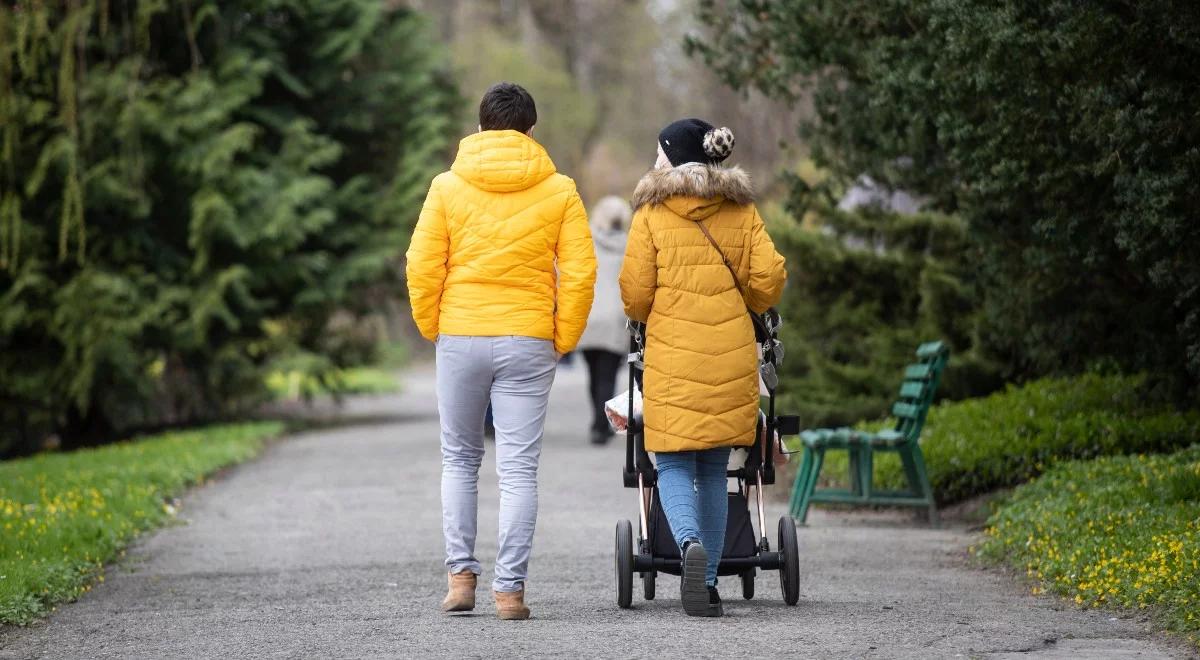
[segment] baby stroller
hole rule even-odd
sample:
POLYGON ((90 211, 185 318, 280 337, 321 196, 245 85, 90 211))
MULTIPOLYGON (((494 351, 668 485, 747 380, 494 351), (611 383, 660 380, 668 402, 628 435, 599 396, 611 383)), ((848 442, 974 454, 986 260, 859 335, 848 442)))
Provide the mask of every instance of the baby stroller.
MULTIPOLYGON (((728 518, 724 548, 718 571, 721 576, 740 576, 743 598, 752 599, 755 592, 755 576, 758 570, 778 570, 784 600, 788 606, 796 605, 799 598, 798 549, 795 522, 790 516, 780 516, 777 526, 777 550, 772 550, 767 534, 762 488, 775 482, 774 435, 795 435, 800 432, 797 416, 777 416, 775 412, 776 366, 782 362, 783 348, 777 337, 781 321, 777 312, 770 310, 756 322, 756 339, 762 349, 760 372, 768 393, 765 415, 760 414, 757 439, 751 447, 733 451, 726 477, 736 479, 737 490, 728 494, 728 518), (750 487, 754 487, 758 521, 757 534, 751 520, 750 487)), ((616 525, 615 562, 618 607, 632 607, 633 575, 640 574, 644 600, 654 600, 656 575, 660 572, 678 576, 681 572, 681 557, 660 502, 656 486, 657 470, 644 446, 643 425, 635 416, 634 403, 635 382, 640 388, 644 367, 645 325, 629 321, 631 352, 629 358, 629 404, 625 462, 623 473, 624 487, 639 489, 639 526, 636 544, 630 520, 620 520, 616 525)))

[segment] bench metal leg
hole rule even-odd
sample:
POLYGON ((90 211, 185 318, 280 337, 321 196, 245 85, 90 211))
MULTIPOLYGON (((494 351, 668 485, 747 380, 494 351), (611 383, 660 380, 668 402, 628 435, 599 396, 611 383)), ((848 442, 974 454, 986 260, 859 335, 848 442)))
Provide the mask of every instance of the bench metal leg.
POLYGON ((909 492, 913 497, 921 497, 925 494, 921 483, 921 479, 911 452, 911 446, 907 445, 900 448, 897 452, 901 460, 906 479, 909 492))
POLYGON ((806 461, 808 465, 804 482, 802 486, 802 496, 797 511, 793 514, 799 524, 806 524, 808 510, 811 503, 811 499, 817 484, 824 457, 824 449, 811 450, 812 457, 810 461, 806 461))
POLYGON ((863 447, 858 451, 860 452, 859 467, 859 481, 861 493, 864 499, 871 499, 873 491, 873 450, 869 447, 863 447))
POLYGON ((930 524, 934 527, 938 525, 938 517, 930 483, 920 447, 913 442, 899 449, 900 455, 912 494, 925 500, 928 508, 930 524))
POLYGON ((926 465, 923 458, 923 453, 919 446, 914 443, 913 448, 913 459, 922 483, 923 489, 923 496, 928 500, 928 513, 931 526, 938 527, 940 523, 936 503, 926 465))
POLYGON ((794 518, 798 518, 801 514, 801 506, 806 496, 806 491, 808 476, 812 461, 812 451, 809 447, 805 446, 802 453, 802 461, 795 478, 789 504, 789 513, 794 518))
POLYGON ((848 481, 851 493, 858 495, 862 495, 863 489, 861 478, 861 463, 860 448, 855 446, 847 447, 848 463, 848 481))

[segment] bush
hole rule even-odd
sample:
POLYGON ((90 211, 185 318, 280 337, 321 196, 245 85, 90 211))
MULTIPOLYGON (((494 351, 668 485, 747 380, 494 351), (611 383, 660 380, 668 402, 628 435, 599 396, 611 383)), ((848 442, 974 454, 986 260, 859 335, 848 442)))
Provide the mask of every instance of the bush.
MULTIPOLYGON (((1122 454, 1169 452, 1188 446, 1200 436, 1200 411, 1180 412, 1170 408, 1143 403, 1144 376, 1107 376, 1090 374, 1068 379, 1045 379, 972 400, 942 404, 931 408, 921 442, 936 499, 948 503, 1027 482, 1062 461, 1122 454)), ((894 455, 884 454, 876 459, 876 483, 889 489, 904 486, 903 470, 894 455)), ((829 452, 823 470, 825 478, 840 484, 846 469, 845 452, 829 452)))
POLYGON ((93 579, 103 580, 100 570, 138 534, 161 525, 175 514, 171 499, 189 485, 220 468, 255 456, 266 438, 281 432, 278 423, 255 423, 170 433, 95 449, 41 455, 0 463, 0 623, 25 624, 43 615, 57 603, 72 600, 88 590, 93 579))
POLYGON ((786 321, 781 334, 788 352, 781 373, 784 410, 797 413, 808 426, 842 425, 887 414, 903 367, 914 360, 913 350, 924 341, 939 339, 951 347, 954 363, 937 394, 941 398, 956 400, 986 394, 1003 385, 996 368, 980 357, 974 330, 979 314, 973 262, 978 252, 970 243, 965 224, 957 217, 926 213, 904 216, 872 208, 845 213, 833 204, 834 194, 822 184, 797 184, 786 208, 797 217, 806 218, 803 226, 771 213, 770 231, 780 252, 788 258, 789 281, 779 308, 786 321))
POLYGON ((1187 634, 1193 643, 1200 643, 1200 444, 1171 455, 1110 457, 1059 465, 1037 480, 1017 489, 1006 503, 990 518, 985 540, 976 551, 985 560, 1008 563, 1039 582, 1033 592, 1048 590, 1088 607, 1109 605, 1127 608, 1154 608, 1167 628, 1187 634))
POLYGON ((1009 380, 1080 371, 1098 359, 1112 360, 1131 372, 1146 371, 1170 384, 1181 401, 1200 384, 1200 262, 1189 248, 1200 243, 1200 185, 1200 122, 1196 122, 1196 89, 1200 81, 1200 4, 1192 0, 1118 0, 1100 3, 1071 0, 841 0, 837 2, 780 2, 773 0, 699 0, 696 14, 708 31, 689 40, 689 46, 737 89, 753 88, 813 107, 800 129, 815 162, 843 184, 866 174, 886 188, 907 190, 923 199, 925 210, 962 217, 981 252, 969 262, 980 285, 981 318, 976 337, 1009 380))

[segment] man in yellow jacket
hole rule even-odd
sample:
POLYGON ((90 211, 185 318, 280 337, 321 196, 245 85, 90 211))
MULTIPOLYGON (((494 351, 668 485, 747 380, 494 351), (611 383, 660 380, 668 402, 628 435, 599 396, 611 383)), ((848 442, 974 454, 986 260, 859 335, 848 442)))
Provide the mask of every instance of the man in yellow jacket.
POLYGON ((480 103, 480 132, 462 139, 452 169, 434 178, 407 251, 407 280, 414 319, 423 336, 436 342, 437 392, 441 428, 443 525, 449 591, 441 607, 448 612, 474 609, 476 580, 482 568, 474 553, 477 524, 477 481, 484 450, 484 415, 490 401, 493 409, 500 490, 499 545, 492 587, 500 619, 528 619, 524 590, 537 512, 537 469, 548 400, 558 358, 575 347, 585 327, 592 301, 596 264, 586 213, 573 181, 557 172, 552 160, 531 135, 537 117, 534 99, 519 85, 501 82, 488 90, 480 103))

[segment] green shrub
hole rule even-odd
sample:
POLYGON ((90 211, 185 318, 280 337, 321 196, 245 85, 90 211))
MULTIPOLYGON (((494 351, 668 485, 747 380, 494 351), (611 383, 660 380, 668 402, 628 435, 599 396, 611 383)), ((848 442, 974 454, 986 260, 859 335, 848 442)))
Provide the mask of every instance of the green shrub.
MULTIPOLYGON (((1077 371, 1101 358, 1130 371, 1146 371, 1172 384, 1181 401, 1193 400, 1200 383, 1200 263, 1186 247, 1200 243, 1200 186, 1194 185, 1200 166, 1200 132, 1194 92, 1200 81, 1195 55, 1200 46, 1200 4, 1192 0, 1142 0, 1138 2, 1080 2, 1076 0, 851 0, 807 2, 697 0, 699 26, 686 45, 736 89, 753 88, 807 108, 798 127, 813 162, 842 186, 865 174, 886 190, 900 189, 916 195, 926 212, 950 214, 964 221, 972 246, 965 276, 976 288, 972 344, 1011 380, 1077 371)), ((905 298, 889 298, 880 312, 905 308, 905 298)))
POLYGON ((1025 571, 1040 583, 1033 592, 1048 590, 1087 607, 1109 605, 1127 608, 1154 608, 1167 628, 1184 633, 1194 643, 1200 642, 1200 444, 1170 455, 1112 457, 1061 464, 1033 482, 1019 488, 991 518, 985 539, 976 552, 987 561, 1003 562, 1025 571))
MULTIPOLYGON (((952 502, 1030 481, 1060 461, 1122 454, 1167 452, 1186 447, 1200 438, 1200 411, 1182 412, 1143 402, 1144 377, 1088 374, 1069 379, 1045 379, 976 399, 937 405, 930 411, 921 442, 934 492, 940 502, 952 502)), ((876 484, 891 489, 904 485, 903 471, 895 455, 885 454, 876 459, 876 484)), ((845 452, 828 452, 822 474, 824 479, 844 486, 846 463, 845 452)))
POLYGON ((805 186, 789 195, 788 210, 820 230, 804 228, 784 217, 771 218, 770 230, 779 250, 788 260, 789 279, 779 309, 786 321, 781 334, 788 353, 780 375, 785 396, 781 404, 813 426, 836 426, 887 414, 899 374, 914 358, 915 347, 933 337, 948 343, 954 357, 954 369, 947 373, 938 394, 941 399, 960 400, 989 393, 1004 385, 998 369, 978 354, 975 327, 980 293, 975 284, 974 250, 960 218, 935 214, 900 216, 871 209, 847 213, 834 207, 827 189, 805 186))
POLYGON ((267 375, 267 385, 276 399, 291 399, 306 398, 322 394, 348 395, 353 394, 384 394, 399 391, 399 383, 393 373, 383 369, 368 367, 359 367, 340 370, 327 375, 322 379, 313 374, 300 370, 276 371, 267 375))
POLYGON ((175 513, 170 498, 219 468, 247 459, 258 453, 265 438, 280 432, 281 426, 276 422, 224 426, 170 433, 100 448, 64 453, 51 453, 0 463, 0 623, 25 624, 48 612, 56 603, 72 600, 90 589, 93 578, 104 580, 99 570, 139 533, 163 524, 175 513))

